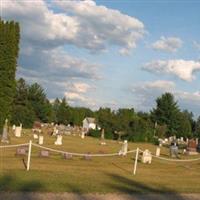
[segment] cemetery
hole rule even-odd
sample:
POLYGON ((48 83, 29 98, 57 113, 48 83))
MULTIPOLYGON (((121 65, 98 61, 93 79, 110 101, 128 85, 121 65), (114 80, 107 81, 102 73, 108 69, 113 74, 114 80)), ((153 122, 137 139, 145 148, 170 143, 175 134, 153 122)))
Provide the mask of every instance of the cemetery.
POLYGON ((0 158, 1 162, 0 169, 0 184, 7 178, 13 181, 8 185, 2 185, 0 190, 20 191, 18 185, 22 185, 28 182, 38 183, 22 190, 29 190, 59 192, 72 192, 75 190, 85 193, 90 192, 96 192, 100 193, 109 192, 120 192, 117 188, 121 187, 121 192, 148 192, 198 192, 200 188, 199 184, 200 156, 196 151, 197 147, 196 140, 187 140, 171 138, 165 139, 165 144, 154 145, 149 143, 135 143, 126 141, 108 140, 104 138, 104 129, 102 132, 100 138, 95 138, 85 135, 83 139, 81 131, 73 134, 64 134, 63 129, 59 129, 58 126, 52 127, 52 131, 58 134, 48 134, 49 129, 40 127, 39 130, 23 129, 23 125, 16 136, 16 129, 6 133, 7 122, 5 122, 4 131, 0 145, 0 158), (186 149, 178 149, 178 144, 176 147, 173 141, 179 141, 182 145, 183 141, 186 145, 186 149), (126 183, 136 181, 146 186, 141 188, 134 184, 130 185, 126 183), (170 139, 172 142, 171 146, 169 143, 170 139), (30 140, 31 142, 31 152, 30 149, 30 140), (183 173, 185 178, 182 178, 183 173), (92 177, 95 177, 95 182, 92 177))

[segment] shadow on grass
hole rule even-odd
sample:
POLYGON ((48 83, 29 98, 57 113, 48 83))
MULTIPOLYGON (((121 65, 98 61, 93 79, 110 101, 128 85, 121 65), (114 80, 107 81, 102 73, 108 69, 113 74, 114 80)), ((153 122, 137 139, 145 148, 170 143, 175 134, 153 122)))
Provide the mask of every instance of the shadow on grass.
POLYGON ((110 173, 109 172, 108 176, 113 179, 113 183, 109 183, 105 185, 108 187, 110 187, 110 188, 118 193, 122 193, 132 195, 134 196, 134 200, 141 200, 139 199, 148 200, 167 200, 171 199, 176 200, 186 200, 177 193, 170 189, 166 187, 155 188, 152 184, 152 187, 136 181, 130 178, 125 177, 118 175, 110 173))
POLYGON ((35 194, 31 193, 29 193, 43 190, 44 188, 42 184, 40 182, 36 181, 25 181, 19 180, 13 175, 2 175, 4 176, 0 176, 0 199, 12 199, 19 200, 17 199, 35 200, 39 200, 40 198, 33 195, 35 194), (11 194, 8 193, 12 192, 11 193, 11 194))

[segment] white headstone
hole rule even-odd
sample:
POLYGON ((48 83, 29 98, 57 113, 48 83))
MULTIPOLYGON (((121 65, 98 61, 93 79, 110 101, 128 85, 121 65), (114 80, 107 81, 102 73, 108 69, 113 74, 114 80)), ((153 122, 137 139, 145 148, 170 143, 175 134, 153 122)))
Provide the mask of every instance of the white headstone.
POLYGON ((180 139, 181 142, 184 142, 184 138, 182 136, 180 139))
POLYGON ((21 126, 17 126, 15 129, 15 136, 17 137, 21 137, 22 127, 21 126))
POLYGON ((54 144, 57 145, 62 145, 62 135, 57 135, 57 139, 54 144))
POLYGON ((44 139, 44 137, 40 135, 39 138, 39 145, 43 145, 44 139))
POLYGON ((85 137, 85 132, 83 130, 81 133, 81 138, 84 139, 85 137))
POLYGON ((12 130, 15 131, 16 127, 16 125, 13 125, 12 130))
POLYGON ((33 138, 36 139, 38 139, 38 135, 37 134, 33 134, 33 138))
POLYGON ((128 144, 127 140, 124 140, 123 145, 122 143, 122 148, 119 153, 121 155, 125 156, 127 154, 128 148, 128 144))
POLYGON ((161 148, 157 147, 156 152, 156 156, 159 157, 160 155, 160 149, 161 148))
POLYGON ((152 158, 152 156, 149 150, 145 150, 143 153, 142 158, 142 163, 147 163, 151 164, 152 158))

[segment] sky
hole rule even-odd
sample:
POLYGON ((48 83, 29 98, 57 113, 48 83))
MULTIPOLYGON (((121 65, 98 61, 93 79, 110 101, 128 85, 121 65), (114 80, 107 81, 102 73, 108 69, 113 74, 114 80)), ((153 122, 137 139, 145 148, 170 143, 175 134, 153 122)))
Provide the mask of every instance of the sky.
POLYGON ((17 78, 22 77, 29 83, 37 82, 41 84, 50 100, 65 97, 68 103, 73 106, 83 106, 95 109, 102 107, 109 107, 113 109, 124 108, 133 108, 138 111, 150 111, 155 105, 155 99, 165 92, 172 92, 181 109, 187 109, 193 112, 195 116, 200 116, 200 28, 199 24, 200 18, 200 1, 194 0, 159 0, 111 0, 97 1, 87 0, 83 1, 69 0, 0 0, 1 17, 6 20, 14 20, 20 23, 21 30, 20 53, 17 70, 17 78))

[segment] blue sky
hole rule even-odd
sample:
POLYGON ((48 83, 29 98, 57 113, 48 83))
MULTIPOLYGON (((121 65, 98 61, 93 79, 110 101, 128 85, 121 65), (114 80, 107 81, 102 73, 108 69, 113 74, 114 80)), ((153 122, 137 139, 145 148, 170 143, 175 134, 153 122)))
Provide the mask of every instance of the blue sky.
POLYGON ((200 65, 200 29, 199 25, 200 17, 200 2, 196 1, 119 1, 95 1, 89 0, 85 1, 47 0, 20 0, 16 1, 6 0, 1 0, 1 16, 5 19, 13 19, 20 22, 21 28, 21 49, 17 76, 25 78, 29 83, 38 82, 44 87, 48 97, 52 99, 65 97, 70 104, 76 106, 85 106, 96 110, 101 106, 115 109, 121 107, 133 107, 137 110, 149 111, 155 104, 155 99, 164 92, 172 92, 178 101, 181 108, 193 111, 196 117, 200 113, 200 81, 199 77, 200 65))

